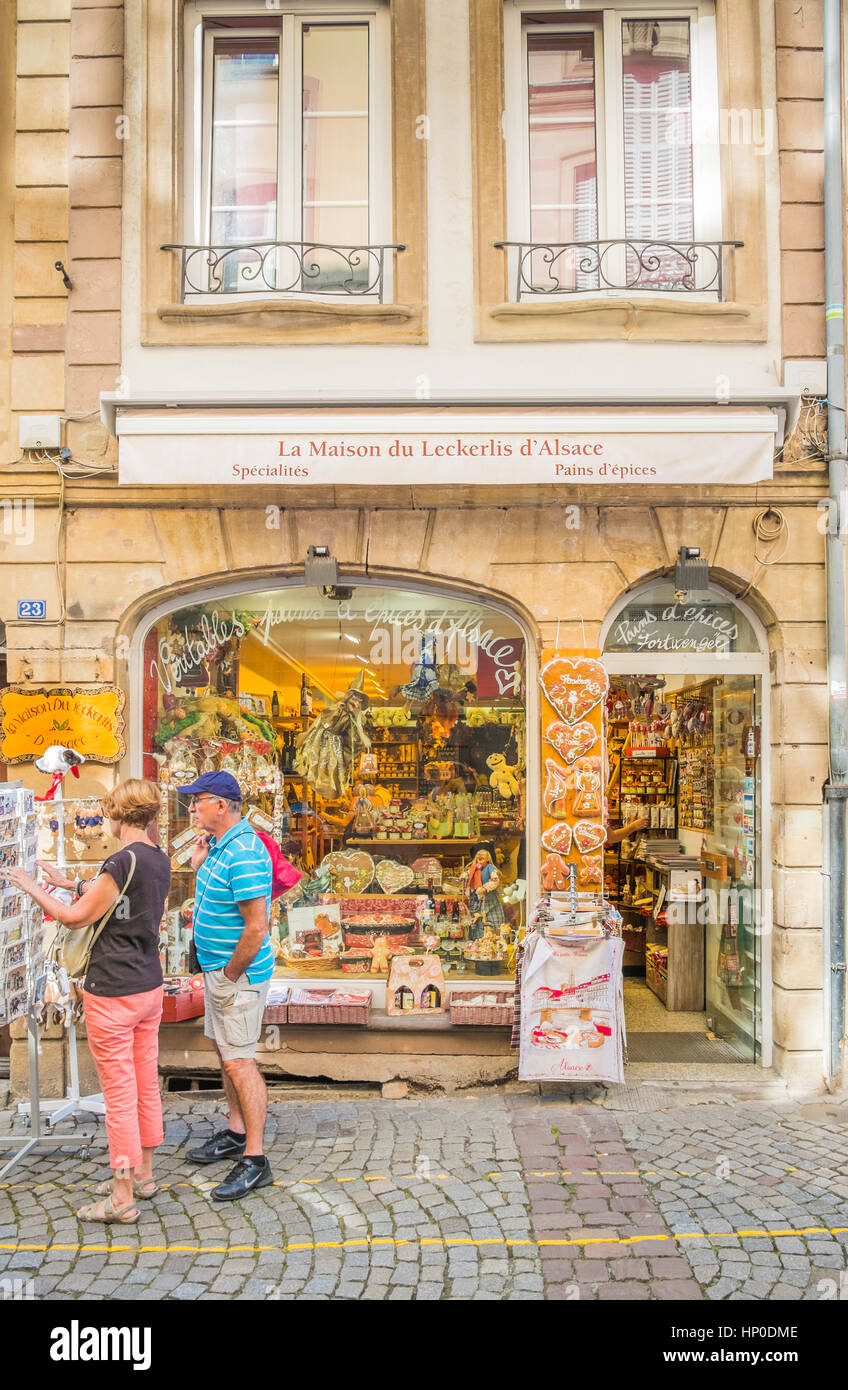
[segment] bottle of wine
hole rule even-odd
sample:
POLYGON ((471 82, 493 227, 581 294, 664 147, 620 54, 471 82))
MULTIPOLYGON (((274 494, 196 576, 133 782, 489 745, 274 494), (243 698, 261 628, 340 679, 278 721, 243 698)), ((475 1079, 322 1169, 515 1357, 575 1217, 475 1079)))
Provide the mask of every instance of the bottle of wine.
POLYGON ((309 688, 307 675, 304 671, 302 677, 300 699, 300 710, 301 718, 306 719, 312 714, 312 698, 309 688))
POLYGON ((276 690, 274 690, 272 695, 271 706, 271 714, 274 719, 278 718, 280 707, 278 694, 276 690))

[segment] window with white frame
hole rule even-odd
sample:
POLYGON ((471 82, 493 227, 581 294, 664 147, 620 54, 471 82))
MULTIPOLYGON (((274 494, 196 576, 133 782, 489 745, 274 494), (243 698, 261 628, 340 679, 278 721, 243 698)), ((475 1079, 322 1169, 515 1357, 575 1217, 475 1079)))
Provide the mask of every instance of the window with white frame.
POLYGON ((380 2, 370 8, 328 0, 319 6, 296 3, 221 3, 217 0, 202 0, 186 6, 186 247, 182 247, 184 295, 220 293, 385 297, 391 229, 388 7, 380 2))
POLYGON ((517 296, 552 293, 645 291, 721 294, 723 276, 714 10, 711 4, 686 5, 618 3, 574 8, 561 3, 530 4, 505 0, 506 113, 510 238, 517 296))

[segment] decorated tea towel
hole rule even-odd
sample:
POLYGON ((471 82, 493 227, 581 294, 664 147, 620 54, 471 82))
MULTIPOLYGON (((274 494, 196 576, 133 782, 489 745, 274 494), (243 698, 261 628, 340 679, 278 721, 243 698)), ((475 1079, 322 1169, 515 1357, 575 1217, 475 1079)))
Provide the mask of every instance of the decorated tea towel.
POLYGON ((574 938, 555 942, 539 937, 523 964, 521 983, 521 1024, 519 1076, 523 1081, 603 1081, 617 1083, 623 1082, 623 1059, 620 1000, 623 941, 612 938, 574 938))

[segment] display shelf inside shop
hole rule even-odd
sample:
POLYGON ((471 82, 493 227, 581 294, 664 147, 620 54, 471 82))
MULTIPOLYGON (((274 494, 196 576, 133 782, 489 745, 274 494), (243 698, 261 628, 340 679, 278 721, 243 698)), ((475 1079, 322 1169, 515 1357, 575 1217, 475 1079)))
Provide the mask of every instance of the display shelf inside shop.
POLYGON ((705 986, 705 925, 703 912, 699 911, 703 898, 703 882, 698 868, 699 859, 682 854, 650 854, 645 860, 646 888, 653 898, 650 921, 646 921, 646 981, 671 1011, 699 1011, 704 1008, 705 986), (658 950, 664 953, 664 971, 657 970, 658 950))

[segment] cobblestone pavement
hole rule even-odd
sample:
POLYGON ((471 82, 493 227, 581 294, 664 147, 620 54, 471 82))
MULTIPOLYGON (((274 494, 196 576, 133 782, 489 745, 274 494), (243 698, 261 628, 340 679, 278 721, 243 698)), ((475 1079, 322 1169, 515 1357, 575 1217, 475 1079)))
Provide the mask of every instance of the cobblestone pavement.
MULTIPOLYGON (((166 1139, 157 1169, 164 1190, 141 1206, 142 1219, 136 1227, 81 1225, 74 1212, 107 1171, 102 1123, 86 1146, 91 1120, 68 1125, 69 1147, 26 1158, 0 1183, 0 1295, 58 1299, 252 1299, 539 1300, 544 1299, 735 1300, 848 1298, 848 1102, 797 1102, 683 1094, 662 1110, 633 1112, 504 1087, 462 1097, 351 1100, 331 1093, 313 1102, 291 1099, 270 1106, 267 1144, 276 1183, 236 1205, 216 1205, 206 1195, 225 1170, 193 1169, 184 1156, 187 1139, 198 1142, 223 1124, 220 1103, 198 1097, 166 1101, 166 1139)), ((0 1133, 19 1132, 21 1122, 9 1110, 0 1112, 0 1133)))

